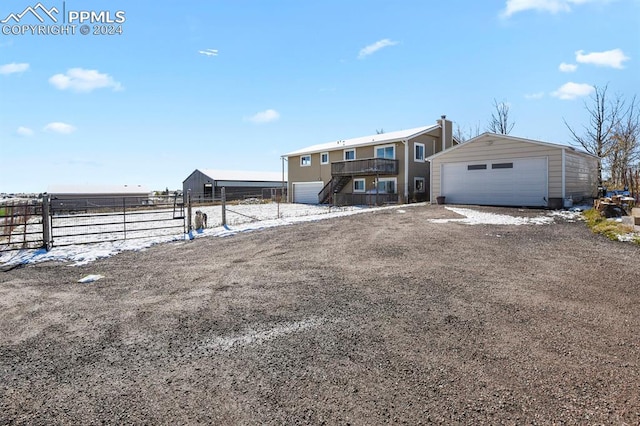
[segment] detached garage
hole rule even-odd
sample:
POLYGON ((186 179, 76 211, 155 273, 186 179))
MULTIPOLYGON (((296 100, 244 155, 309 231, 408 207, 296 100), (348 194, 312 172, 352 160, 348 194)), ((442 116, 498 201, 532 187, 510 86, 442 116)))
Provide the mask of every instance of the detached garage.
POLYGON ((597 178, 598 158, 568 146, 490 133, 485 133, 475 138, 428 158, 431 164, 431 203, 438 197, 443 195, 447 204, 465 204, 562 208, 565 199, 576 201, 597 196, 597 178))

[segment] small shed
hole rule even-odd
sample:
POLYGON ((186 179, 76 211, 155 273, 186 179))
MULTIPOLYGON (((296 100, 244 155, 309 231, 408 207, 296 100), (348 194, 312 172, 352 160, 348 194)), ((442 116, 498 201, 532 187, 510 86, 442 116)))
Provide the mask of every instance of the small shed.
POLYGON ((150 199, 151 191, 147 188, 141 185, 81 185, 74 184, 70 185, 53 185, 49 186, 47 192, 50 195, 51 205, 54 209, 72 211, 107 207, 136 206, 150 204, 150 199))
POLYGON ((221 199, 221 188, 225 187, 225 195, 227 200, 240 200, 248 198, 263 198, 281 194, 287 183, 283 178, 282 173, 274 172, 238 171, 203 169, 195 169, 183 182, 183 191, 185 198, 190 192, 192 202, 201 202, 217 200, 221 199))
POLYGON ((461 204, 537 207, 561 208, 569 203, 595 197, 597 193, 597 174, 599 158, 569 146, 510 136, 490 133, 485 133, 466 142, 427 158, 430 164, 431 202, 435 202, 438 197, 444 197, 444 203, 461 204))

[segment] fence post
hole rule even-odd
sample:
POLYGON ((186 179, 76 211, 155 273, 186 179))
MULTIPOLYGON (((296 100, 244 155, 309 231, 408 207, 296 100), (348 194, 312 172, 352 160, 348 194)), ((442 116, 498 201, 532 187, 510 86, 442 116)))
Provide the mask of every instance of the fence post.
POLYGON ((225 187, 221 187, 221 196, 222 210, 221 215, 222 213, 222 226, 226 226, 226 196, 225 187))
POLYGON ((43 238, 43 247, 48 251, 52 248, 51 232, 51 228, 50 205, 50 196, 44 193, 42 201, 42 216, 43 238))
POLYGON ((123 197, 123 224, 124 240, 126 240, 126 203, 126 199, 127 198, 123 197))
POLYGON ((192 226, 191 222, 192 220, 192 211, 191 194, 191 190, 190 188, 187 192, 187 234, 190 230, 191 232, 192 226))

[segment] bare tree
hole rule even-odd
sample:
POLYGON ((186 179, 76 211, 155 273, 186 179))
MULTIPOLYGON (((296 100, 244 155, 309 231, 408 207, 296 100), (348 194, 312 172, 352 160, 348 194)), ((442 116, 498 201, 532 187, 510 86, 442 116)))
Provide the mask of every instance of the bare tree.
POLYGON ((453 136, 459 141, 463 142, 469 139, 479 136, 481 133, 480 127, 480 123, 475 124, 475 128, 470 125, 468 129, 464 128, 464 130, 460 125, 456 123, 455 131, 453 136))
POLYGON ((640 159, 640 112, 636 97, 634 95, 629 105, 623 113, 613 131, 611 147, 610 151, 606 159, 606 163, 610 170, 611 182, 615 187, 629 186, 628 172, 633 168, 640 159))
POLYGON ((509 107, 508 103, 504 101, 498 103, 494 98, 494 106, 495 110, 492 114, 491 120, 490 120, 488 125, 487 130, 493 133, 502 134, 509 134, 514 126, 516 122, 509 122, 509 107))
POLYGON ((589 124, 583 126, 584 132, 582 136, 563 119, 565 124, 569 130, 573 139, 572 144, 580 146, 589 153, 602 159, 598 167, 598 181, 601 186, 602 182, 602 160, 606 158, 610 153, 613 145, 613 138, 614 132, 619 123, 621 113, 624 103, 620 96, 616 96, 612 101, 608 101, 606 97, 608 86, 602 87, 594 86, 595 91, 591 98, 591 104, 585 103, 585 108, 589 115, 589 124))
POLYGON ((453 137, 457 139, 458 141, 463 142, 467 140, 466 134, 463 131, 459 124, 456 123, 455 130, 453 136, 453 137))

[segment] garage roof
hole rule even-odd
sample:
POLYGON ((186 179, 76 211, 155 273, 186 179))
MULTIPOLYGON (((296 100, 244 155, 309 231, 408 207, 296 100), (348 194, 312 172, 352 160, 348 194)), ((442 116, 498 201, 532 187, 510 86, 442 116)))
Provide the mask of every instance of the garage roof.
POLYGON ((451 148, 437 153, 427 158, 428 161, 448 154, 453 151, 474 143, 478 143, 482 141, 486 142, 504 140, 508 140, 526 143, 530 143, 558 149, 565 149, 579 154, 597 158, 598 157, 570 146, 560 144, 529 139, 507 135, 486 132, 478 136, 451 148))

